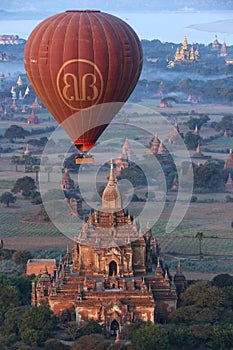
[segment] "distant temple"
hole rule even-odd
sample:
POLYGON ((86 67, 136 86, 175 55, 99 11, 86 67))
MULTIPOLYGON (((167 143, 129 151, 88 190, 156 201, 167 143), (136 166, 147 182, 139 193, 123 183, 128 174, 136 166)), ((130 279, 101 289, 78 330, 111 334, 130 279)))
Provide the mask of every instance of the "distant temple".
POLYGON ((173 130, 169 136, 168 141, 168 143, 173 144, 177 143, 178 139, 179 141, 181 136, 180 132, 178 122, 175 122, 173 129, 173 130))
POLYGON ((36 96, 34 101, 30 106, 30 108, 35 109, 41 109, 42 108, 40 104, 38 103, 38 99, 36 96))
POLYGON ((169 62, 168 66, 173 67, 175 63, 177 63, 190 64, 195 62, 198 61, 199 57, 199 52, 197 48, 195 49, 193 44, 189 49, 186 36, 184 36, 184 38, 183 43, 181 48, 177 48, 174 56, 173 60, 169 62))
POLYGON ((228 55, 227 50, 225 39, 222 44, 221 46, 218 40, 217 35, 215 35, 215 38, 212 44, 212 51, 218 51, 220 57, 224 57, 228 55))
POLYGON ((233 189, 233 182, 232 177, 230 172, 229 172, 227 181, 225 185, 225 188, 231 190, 233 189))
POLYGON ((232 149, 230 149, 229 154, 226 160, 224 165, 224 169, 233 169, 233 160, 232 149))
POLYGON ((203 154, 202 153, 200 144, 198 142, 198 145, 194 153, 193 157, 203 157, 203 154))
POLYGON ((9 34, 7 35, 3 34, 5 35, 0 35, 0 45, 17 45, 22 44, 26 42, 26 40, 24 39, 19 38, 19 36, 17 35, 13 35, 9 34))
POLYGON ((161 81, 159 85, 159 86, 156 96, 158 96, 163 97, 164 93, 164 85, 162 81, 161 81))
MULTIPOLYGON (((73 215, 82 217, 83 213, 82 208, 82 197, 74 194, 74 196, 68 199, 72 212, 73 215)), ((75 184, 73 180, 70 176, 67 167, 64 171, 60 185, 61 189, 63 190, 70 191, 74 191, 75 189, 75 184)))
POLYGON ((116 176, 120 175, 121 170, 129 167, 129 163, 131 160, 131 151, 129 145, 128 139, 126 136, 125 140, 124 144, 123 144, 120 157, 115 160, 116 168, 116 176))
POLYGON ((75 185, 73 180, 72 180, 70 176, 67 167, 64 171, 64 172, 61 182, 61 189, 66 190, 71 190, 75 189, 75 185))
POLYGON ((220 53, 220 57, 224 57, 228 55, 225 41, 224 41, 221 47, 220 53))
POLYGON ((109 179, 102 196, 102 210, 95 210, 89 217, 88 221, 83 223, 82 229, 75 238, 71 258, 68 249, 64 261, 61 259, 54 273, 50 273, 46 267, 46 261, 44 270, 40 275, 37 283, 32 285, 32 304, 36 306, 46 299, 54 313, 59 315, 68 313, 78 323, 91 319, 95 320, 104 326, 107 334, 114 336, 121 332, 123 326, 132 322, 143 321, 166 322, 172 312, 176 309, 179 293, 185 290, 186 280, 179 267, 173 279, 168 270, 164 267, 160 257, 160 249, 157 241, 153 236, 148 225, 143 235, 139 225, 129 213, 122 208, 121 195, 117 185, 112 163, 111 165, 109 179))
POLYGON ((195 135, 199 135, 199 132, 198 125, 196 125, 194 130, 193 133, 195 135))
POLYGON ((149 152, 149 154, 157 155, 155 154, 157 154, 159 149, 160 141, 157 134, 156 134, 153 139, 149 152))
POLYGON ((216 34, 215 37, 215 38, 212 44, 212 50, 214 50, 214 51, 219 49, 220 45, 216 34))
POLYGON ((156 134, 153 139, 152 142, 150 149, 148 151, 148 155, 158 155, 164 158, 168 157, 169 153, 167 149, 164 145, 159 139, 157 134, 156 134))
POLYGON ((29 156, 30 154, 29 146, 27 142, 26 147, 24 153, 25 156, 29 156))
POLYGON ((19 74, 16 84, 18 86, 22 86, 23 84, 22 80, 20 75, 19 74))
POLYGON ((27 123, 30 124, 37 124, 39 123, 39 119, 38 118, 35 114, 35 112, 32 108, 32 111, 30 115, 27 120, 27 123))

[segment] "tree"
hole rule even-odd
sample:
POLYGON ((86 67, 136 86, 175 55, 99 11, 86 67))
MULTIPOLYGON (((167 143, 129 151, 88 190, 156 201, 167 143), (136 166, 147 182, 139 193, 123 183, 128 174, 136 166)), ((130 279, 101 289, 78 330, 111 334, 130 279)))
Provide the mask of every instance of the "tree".
POLYGON ((67 326, 65 330, 65 332, 69 339, 72 339, 73 341, 78 338, 79 328, 78 324, 75 321, 75 325, 74 323, 71 323, 67 324, 67 326))
POLYGON ((53 170, 54 169, 50 166, 46 166, 45 169, 45 170, 47 173, 48 178, 48 182, 50 182, 50 174, 53 170))
POLYGON ((188 131, 185 136, 184 141, 186 145, 189 150, 195 150, 200 142, 201 141, 201 137, 198 135, 193 134, 193 132, 189 131, 188 131))
POLYGON ((10 203, 15 203, 16 199, 16 196, 12 196, 14 195, 10 192, 6 192, 2 193, 2 194, 0 198, 1 203, 5 204, 8 208, 10 205, 10 203))
POLYGON ((163 350, 167 349, 169 341, 168 337, 168 333, 166 329, 162 326, 160 324, 146 323, 139 328, 139 329, 134 332, 132 339, 132 348, 135 350, 163 350))
POLYGON ((227 273, 223 274, 220 274, 214 277, 212 281, 212 284, 220 288, 222 288, 228 286, 233 286, 233 276, 232 276, 227 273))
POLYGON ((103 326, 102 326, 97 322, 93 320, 90 320, 85 326, 80 329, 79 333, 79 337, 86 335, 89 335, 94 333, 97 334, 97 333, 99 334, 103 333, 103 326))
POLYGON ((202 125, 206 124, 209 119, 210 118, 206 115, 202 115, 204 116, 200 116, 200 118, 190 118, 187 123, 190 129, 193 130, 194 130, 197 125, 199 131, 202 126, 202 125))
POLYGON ((93 333, 93 334, 83 336, 76 341, 71 347, 71 350, 78 350, 82 349, 95 350, 107 350, 108 346, 109 348, 109 343, 101 334, 97 334, 93 333))
POLYGON ((216 129, 219 131, 220 130, 224 131, 225 130, 229 130, 233 131, 233 121, 231 113, 230 115, 227 115, 223 116, 223 117, 220 122, 216 125, 216 129))
POLYGON ((226 324, 223 326, 215 326, 212 331, 210 335, 210 342, 212 346, 213 349, 220 350, 230 350, 232 349, 233 337, 233 325, 231 324, 226 324))
POLYGON ((42 200, 40 192, 36 191, 32 194, 31 204, 32 203, 33 205, 37 205, 42 204, 42 200))
MULTIPOLYGON (((78 173, 80 166, 80 164, 76 164, 76 157, 79 155, 81 155, 81 152, 80 154, 76 152, 76 153, 71 154, 70 156, 64 159, 63 164, 64 169, 66 168, 70 171, 68 172, 73 172, 78 173)), ((88 165, 85 166, 88 167, 88 165)))
POLYGON ((37 307, 33 307, 26 309, 22 316, 21 321, 19 327, 19 334, 22 341, 29 345, 34 346, 42 344, 45 341, 51 336, 51 333, 55 328, 57 324, 57 320, 50 309, 47 303, 43 303, 37 307))
POLYGON ((210 307, 214 307, 218 308, 223 306, 224 298, 223 292, 217 287, 216 286, 212 286, 210 282, 206 281, 200 281, 194 283, 188 287, 182 296, 182 306, 196 305, 197 306, 204 307, 208 306, 210 307))
POLYGON ((11 309, 15 307, 20 305, 19 295, 18 291, 16 287, 11 285, 6 281, 3 282, 5 283, 1 283, 0 286, 0 315, 3 319, 4 317, 6 312, 11 309))
POLYGON ((32 256, 30 252, 26 250, 19 250, 15 252, 14 253, 12 257, 12 259, 15 263, 20 265, 20 264, 25 266, 28 260, 32 258, 32 256))
POLYGON ((25 169, 24 171, 27 172, 32 172, 32 165, 33 157, 31 157, 30 153, 29 155, 25 155, 24 153, 23 157, 24 161, 25 169))
POLYGON ((26 177, 20 178, 18 179, 15 184, 12 190, 13 193, 17 193, 22 191, 22 195, 26 197, 28 197, 32 196, 36 188, 35 181, 34 179, 28 176, 24 176, 26 177))
POLYGON ((11 163, 15 164, 15 170, 17 173, 18 169, 18 165, 20 162, 20 156, 13 155, 11 159, 11 163))
POLYGON ((212 162, 207 162, 206 164, 202 164, 199 166, 194 166, 194 189, 197 190, 203 190, 203 189, 207 190, 218 191, 223 188, 222 171, 219 167, 219 164, 212 162))
POLYGON ((199 256, 201 260, 203 258, 202 247, 202 243, 204 236, 203 232, 200 232, 199 230, 195 236, 195 238, 197 238, 199 242, 199 256))
POLYGON ((178 349, 180 350, 184 350, 189 349, 189 350, 194 349, 196 348, 197 342, 195 337, 193 333, 189 328, 185 327, 180 327, 178 328, 177 328, 171 333, 170 338, 170 343, 178 349))
POLYGON ((187 288, 185 292, 181 294, 181 307, 176 310, 171 316, 173 322, 178 323, 184 323, 188 324, 191 323, 195 324, 196 323, 219 322, 224 316, 224 311, 227 306, 227 300, 225 295, 223 291, 219 288, 215 286, 212 286, 210 282, 204 281, 200 281, 194 283, 187 288))
POLYGON ((12 140, 16 140, 16 138, 23 138, 24 140, 25 136, 31 135, 30 134, 30 132, 26 130, 19 126, 15 125, 11 125, 8 129, 7 128, 4 134, 4 137, 8 138, 12 140))
POLYGON ((20 340, 19 333, 19 329, 18 325, 20 324, 23 312, 24 312, 25 308, 24 306, 20 306, 8 310, 5 314, 4 324, 3 331, 2 333, 5 339, 6 340, 11 343, 15 342, 20 340))
POLYGON ((70 350, 70 347, 67 345, 62 344, 59 340, 55 339, 49 339, 44 343, 43 348, 45 350, 70 350))
POLYGON ((40 166, 39 165, 35 165, 33 168, 34 173, 35 171, 36 176, 36 180, 34 181, 38 182, 38 174, 40 170, 40 166))
POLYGON ((120 179, 125 179, 129 180, 134 187, 136 187, 142 185, 147 185, 147 180, 145 175, 140 167, 136 165, 135 165, 130 166, 130 167, 122 169, 120 173, 120 179))
POLYGON ((59 154, 57 157, 59 158, 61 163, 62 163, 65 157, 65 155, 63 154, 59 154))

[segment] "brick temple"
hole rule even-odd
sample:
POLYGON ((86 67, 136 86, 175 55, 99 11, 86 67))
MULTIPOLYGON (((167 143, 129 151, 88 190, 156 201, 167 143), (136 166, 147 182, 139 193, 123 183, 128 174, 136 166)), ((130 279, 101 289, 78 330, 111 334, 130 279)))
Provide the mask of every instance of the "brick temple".
POLYGON ((60 258, 60 262, 53 273, 49 273, 45 264, 44 271, 39 276, 38 282, 32 286, 32 304, 36 306, 43 300, 47 300, 51 308, 56 315, 70 314, 78 323, 92 319, 105 326, 107 334, 115 336, 128 323, 140 321, 165 322, 169 319, 169 315, 176 309, 179 293, 184 290, 186 282, 185 278, 181 271, 179 265, 174 278, 170 275, 169 270, 163 267, 163 262, 160 258, 160 250, 157 240, 151 235, 151 230, 148 226, 143 234, 140 226, 127 210, 122 208, 121 197, 117 184, 112 162, 109 177, 105 190, 102 195, 102 206, 100 211, 95 210, 83 224, 81 230, 75 238, 71 256, 68 250, 64 259, 60 258))

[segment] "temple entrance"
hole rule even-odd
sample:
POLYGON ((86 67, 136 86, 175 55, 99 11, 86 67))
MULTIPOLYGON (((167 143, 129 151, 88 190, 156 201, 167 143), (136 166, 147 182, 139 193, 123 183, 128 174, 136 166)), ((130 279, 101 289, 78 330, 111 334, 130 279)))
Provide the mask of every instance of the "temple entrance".
POLYGON ((117 265, 115 261, 111 261, 109 265, 109 276, 117 275, 117 265))
POLYGON ((114 319, 111 324, 110 329, 110 334, 112 337, 116 337, 119 330, 119 323, 114 319))

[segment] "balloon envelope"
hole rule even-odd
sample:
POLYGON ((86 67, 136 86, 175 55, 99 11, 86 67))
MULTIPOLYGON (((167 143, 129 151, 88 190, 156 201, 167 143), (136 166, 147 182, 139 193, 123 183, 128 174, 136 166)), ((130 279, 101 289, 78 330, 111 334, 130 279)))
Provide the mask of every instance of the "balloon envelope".
POLYGON ((25 47, 24 60, 25 69, 32 86, 38 96, 60 125, 65 121, 69 123, 68 118, 75 115, 76 128, 70 125, 68 133, 78 149, 85 152, 92 148, 99 137, 117 112, 116 108, 108 109, 108 116, 104 107, 103 112, 99 109, 97 115, 91 111, 88 123, 89 127, 82 129, 83 121, 80 111, 89 110, 94 106, 111 102, 125 102, 132 92, 139 78, 142 67, 142 50, 140 41, 137 35, 129 25, 115 16, 97 11, 67 11, 48 18, 42 22, 33 30, 28 39, 25 47), (93 126, 95 118, 98 118, 97 126, 93 126), (79 132, 76 136, 73 129, 77 130, 77 124, 79 132))

